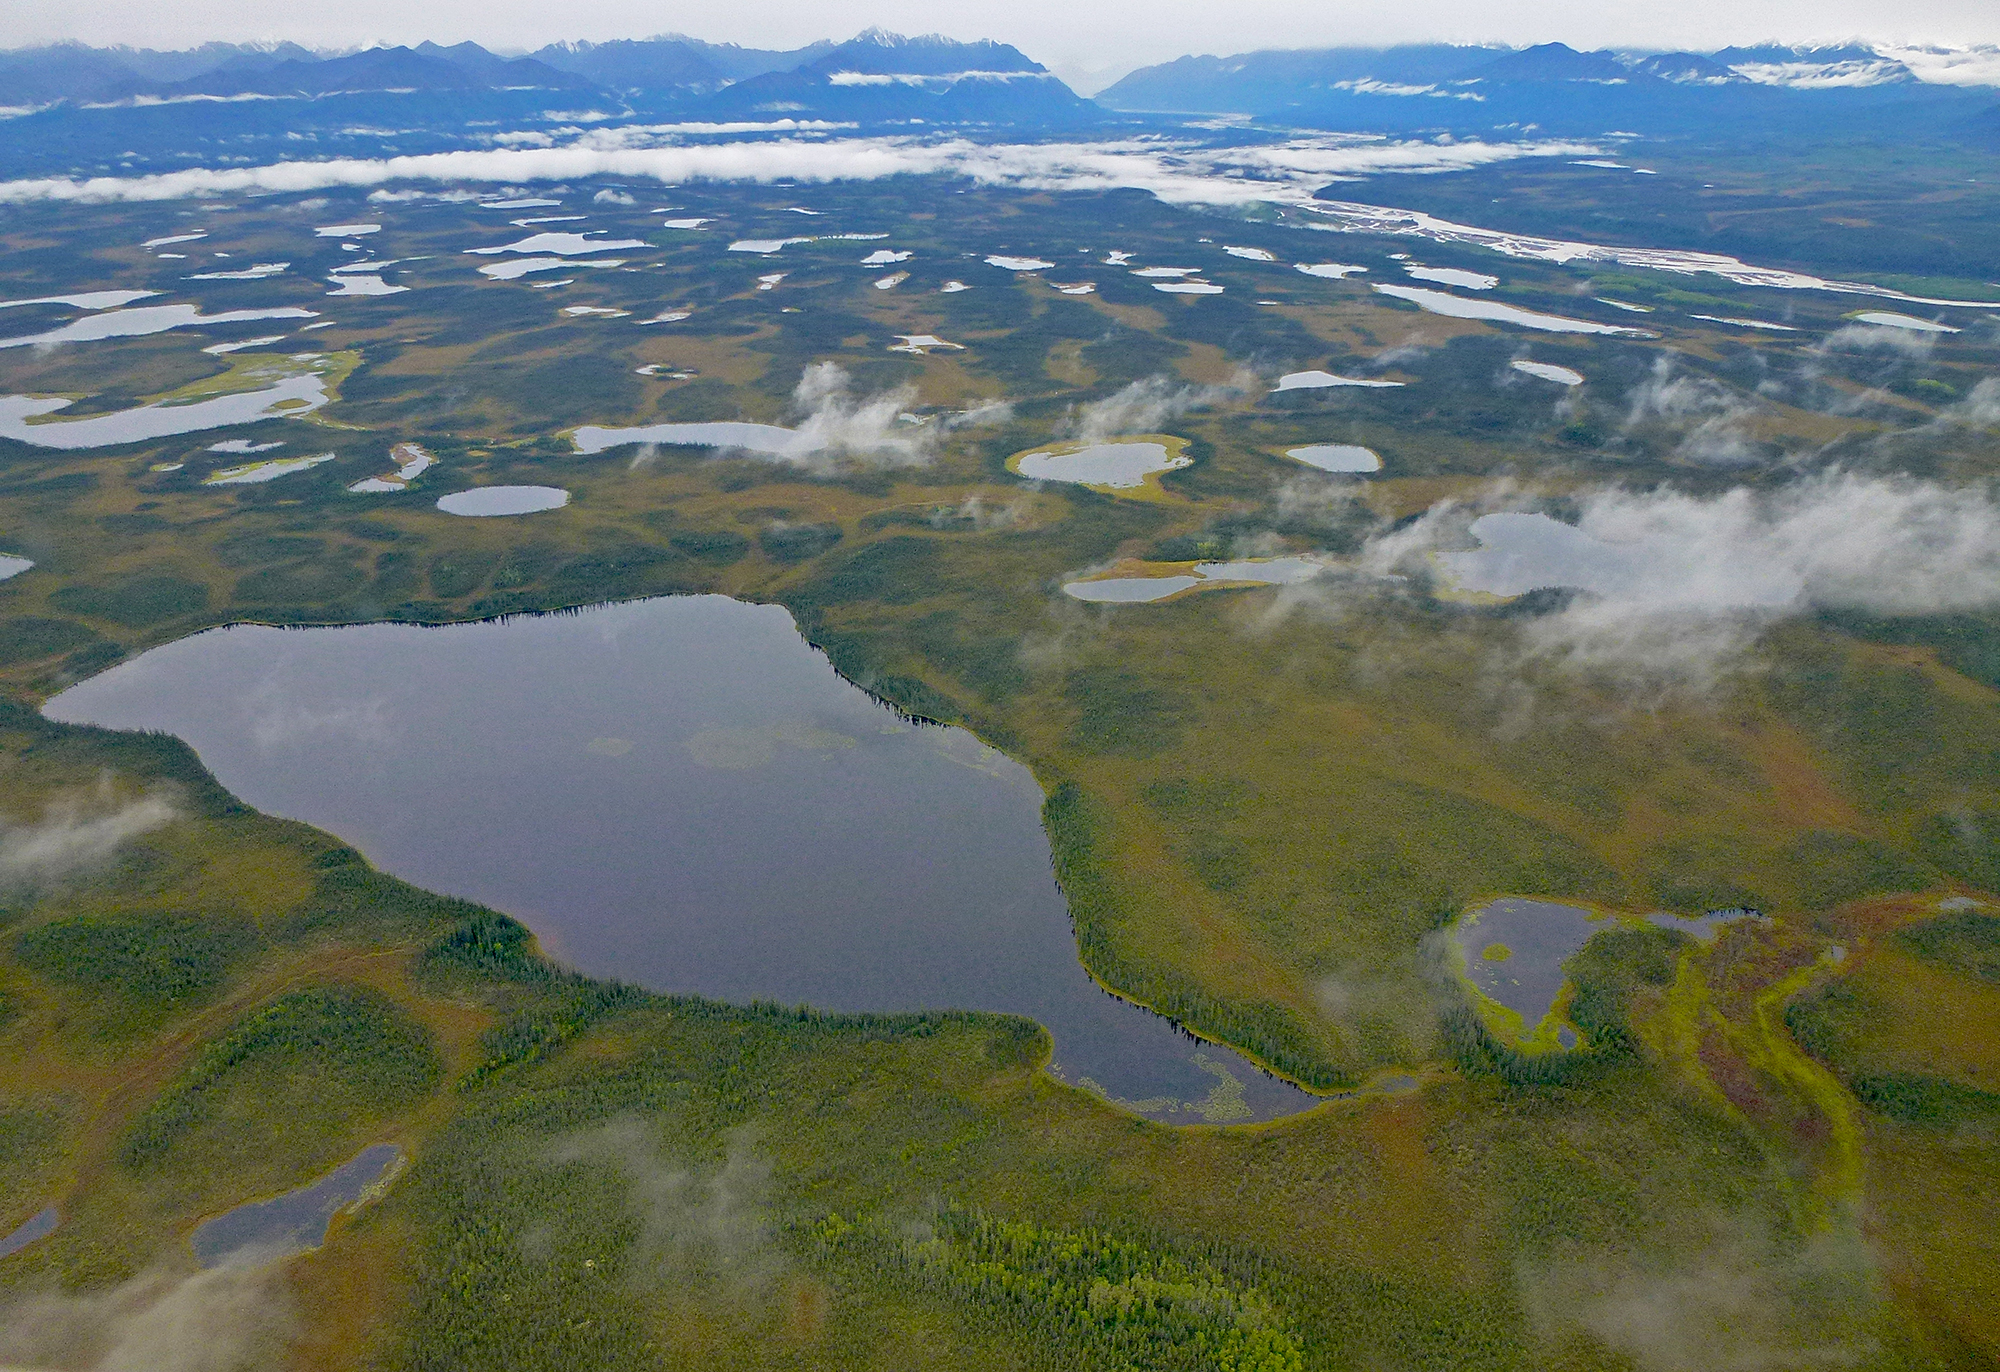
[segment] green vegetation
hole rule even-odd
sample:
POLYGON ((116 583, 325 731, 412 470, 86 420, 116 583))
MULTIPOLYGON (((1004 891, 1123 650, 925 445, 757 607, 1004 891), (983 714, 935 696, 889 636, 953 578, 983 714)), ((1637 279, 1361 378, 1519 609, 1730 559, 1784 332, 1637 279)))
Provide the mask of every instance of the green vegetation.
POLYGON ((290 994, 243 1018, 205 1048, 128 1129, 118 1152, 123 1163, 141 1171, 171 1165, 189 1173, 230 1161, 241 1164, 276 1141, 270 1129, 280 1121, 287 1146, 307 1155, 325 1152, 324 1141, 349 1133, 354 1117, 394 1115, 434 1089, 443 1070, 431 1035, 380 995, 361 987, 333 985, 290 994))
POLYGON ((1129 922, 1101 851, 1103 808, 1073 783, 1064 783, 1047 799, 1042 816, 1049 835, 1056 873, 1069 902, 1082 960, 1094 976, 1168 1018, 1217 1030, 1225 1041, 1311 1088, 1336 1089, 1353 1084, 1350 1076, 1325 1065, 1308 1038, 1308 1031, 1280 1006, 1222 1002, 1181 978, 1127 962, 1121 952, 1119 935, 1129 922))
POLYGON ((944 1210, 929 1218, 924 1238, 879 1234, 834 1215, 812 1227, 811 1238, 836 1261, 886 1266, 919 1285, 975 1309, 994 1310, 1029 1337, 1051 1367, 1199 1370, 1203 1372, 1296 1372, 1303 1367, 1297 1336, 1263 1294, 1203 1260, 1188 1261, 1095 1231, 1052 1230, 958 1210, 944 1210))
POLYGON ((2000 983, 2000 917, 1971 911, 1958 911, 1929 920, 1900 931, 1896 938, 1899 944, 1913 954, 1939 966, 1990 982, 2000 983))
POLYGON ((95 617, 129 629, 150 627, 160 622, 192 615, 208 607, 209 591, 203 584, 171 575, 133 576, 105 586, 80 585, 64 588, 50 597, 52 604, 67 611, 89 617, 95 617))
POLYGON ((258 941, 253 927, 238 917, 170 912, 150 912, 125 915, 82 915, 56 919, 23 931, 15 940, 16 955, 24 965, 109 1003, 106 1010, 117 1024, 156 1023, 177 1010, 201 1005, 221 986, 232 968, 258 941))
POLYGON ((1870 1108, 1895 1121, 1927 1125, 1949 1125, 1984 1122, 2000 1119, 2000 1093, 1984 1091, 1939 1077, 1915 1072, 1856 1076, 1850 1084, 1856 1096, 1870 1108))
MULTIPOLYGON (((407 1147, 410 1171, 283 1279, 300 1312, 299 1369, 1263 1368, 1654 1372, 1715 1365, 1982 1368, 2000 1351, 1993 1249, 2000 919, 1937 902, 2000 897, 2000 622, 1991 614, 1807 614, 1776 625, 1702 693, 1657 698, 1539 651, 1567 592, 1481 607, 1436 598, 1422 575, 1105 609, 1061 597, 1065 577, 1128 560, 1354 551, 1450 500, 1476 508, 1504 477, 1568 514, 1595 487, 1788 491, 1797 464, 1723 470, 1682 452, 1687 425, 1633 418, 1635 394, 1661 369, 1744 410, 1749 445, 1966 486, 1994 476, 1993 438, 1962 407, 2000 357, 1978 329, 1940 339, 1921 359, 1823 348, 1855 302, 1786 292, 1796 333, 1755 343, 1688 314, 1768 315, 1774 294, 1702 279, 1507 260, 1502 291, 1534 309, 1592 311, 1591 293, 1652 305, 1659 341, 1541 338, 1381 306, 1368 289, 1409 241, 1339 238, 1372 276, 1343 285, 1219 254, 1239 241, 1299 260, 1305 236, 1271 210, 1217 219, 1134 195, 927 194, 902 184, 676 189, 717 231, 659 243, 642 273, 588 273, 562 299, 652 309, 670 288, 691 318, 646 330, 561 318, 547 293, 476 279, 462 255, 493 215, 444 199, 409 214, 335 191, 326 220, 369 213, 422 289, 327 314, 339 397, 313 420, 274 420, 241 436, 339 450, 335 462, 257 487, 203 488, 213 434, 74 453, 0 442, 0 548, 37 562, 0 586, 1 839, 90 787, 171 785, 187 817, 92 869, 0 892, 0 1193, 63 1209, 63 1229, 0 1267, 0 1304, 43 1287, 126 1300, 134 1275, 186 1266, 179 1238, 204 1216, 293 1186, 378 1139, 407 1147), (1047 1075, 1048 1037, 1029 1021, 960 1013, 864 1016, 656 995, 555 967, 515 920, 404 885, 328 836, 248 812, 175 740, 49 725, 34 707, 74 679, 216 623, 442 623, 683 591, 783 604, 841 673, 914 717, 963 723, 1034 770, 1083 965, 1104 984, 1337 1099, 1270 1127, 1171 1129, 1137 1120, 1047 1075), (1524 1054, 1497 1042, 1440 982, 1436 935, 1467 909, 1502 893, 1586 901, 1615 913, 1757 907, 1706 944, 1666 930, 1606 927, 1566 964, 1576 1047, 1524 1054), (909 384, 938 444, 929 466, 820 472, 684 449, 578 455, 564 425, 705 419, 785 422, 802 367, 830 359, 869 394, 909 384), (1390 375, 1408 384, 1228 398, 1170 421, 1196 460, 1146 501, 1020 483, 1004 467, 1131 381, 1220 386, 1242 366, 1390 375), (809 195, 830 223, 894 225, 913 277, 876 292, 850 243, 794 244, 774 292, 723 250, 809 195), (940 295, 972 250, 1063 254, 1099 284, 1087 298, 997 273, 940 295), (561 484, 571 505, 515 521, 440 517, 443 490, 511 482, 561 484), (1181 301, 1099 263, 1112 243, 1147 261, 1197 261, 1225 294, 1181 301), (1360 442, 1384 454, 1377 476, 1328 480, 1271 456, 1303 442, 1360 442), (348 494, 412 439, 439 462, 406 492, 348 494), (1512 380, 1522 346, 1587 376, 1572 396, 1512 380), (966 347, 922 359, 886 353, 894 335, 931 331, 966 347), (936 422, 994 397, 1014 412, 990 427, 936 422)), ((1396 182, 1396 201, 1481 223, 1704 246, 1822 269, 1956 276, 1994 241, 1978 168, 1906 157, 1859 190, 1820 168, 1781 195, 1736 154, 1682 147, 1583 202, 1553 162, 1396 182), (1855 232, 1842 197, 1892 206, 1907 228, 1855 232)), ((9 392, 131 398, 235 384, 240 369, 177 336, 7 356, 9 392)), ((10 210, 10 299, 54 292, 55 242, 117 263, 157 227, 158 205, 10 210)), ((228 230, 295 258, 302 219, 243 204, 228 230)), ((1490 254, 1426 244, 1425 260, 1492 268, 1490 254)))

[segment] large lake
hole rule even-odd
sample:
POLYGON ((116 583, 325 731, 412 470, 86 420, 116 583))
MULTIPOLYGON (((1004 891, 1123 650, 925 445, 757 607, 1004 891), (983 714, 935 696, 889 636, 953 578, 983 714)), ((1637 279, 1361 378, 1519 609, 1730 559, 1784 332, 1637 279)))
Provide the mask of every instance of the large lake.
POLYGON ((1099 989, 1082 970, 1038 815, 1043 796, 1028 771, 961 730, 910 724, 837 675, 780 608, 694 595, 437 629, 385 624, 306 630, 245 626, 214 630, 153 650, 55 697, 45 710, 55 720, 176 733, 246 803, 339 834, 382 869, 423 887, 485 904, 523 919, 553 955, 586 972, 667 991, 859 1011, 973 1008, 1030 1015, 1053 1032, 1057 1072, 1156 1118, 1188 1123, 1263 1120, 1309 1107, 1315 1098, 1099 989))

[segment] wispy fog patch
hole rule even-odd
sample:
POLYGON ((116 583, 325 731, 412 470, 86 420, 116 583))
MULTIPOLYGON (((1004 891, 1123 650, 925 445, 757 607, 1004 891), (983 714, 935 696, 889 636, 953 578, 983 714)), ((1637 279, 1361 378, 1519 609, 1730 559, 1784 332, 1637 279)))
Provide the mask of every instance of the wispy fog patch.
POLYGON ((48 803, 39 820, 21 825, 0 821, 0 888, 44 885, 103 865, 124 843, 181 818, 181 812, 166 795, 156 793, 136 798, 117 794, 108 776, 94 789, 59 796, 48 803))
POLYGON ((831 361, 808 365, 791 395, 796 427, 746 422, 667 423, 629 428, 579 427, 572 435, 579 452, 593 453, 630 443, 641 445, 631 463, 635 469, 654 461, 659 443, 713 448, 716 452, 787 464, 825 475, 845 469, 915 467, 932 461, 945 436, 965 427, 1002 422, 1012 414, 1006 403, 986 400, 962 412, 925 415, 910 410, 918 390, 909 384, 870 394, 857 394, 850 373, 831 361))
POLYGON ((1366 492, 1365 484, 1355 477, 1302 473, 1288 478, 1275 488, 1271 500, 1277 522, 1282 525, 1317 525, 1334 523, 1345 517, 1366 492))
POLYGON ((1181 382, 1170 376, 1158 374, 1137 380, 1104 398, 1079 407, 1070 417, 1070 431, 1079 439, 1092 443, 1116 436, 1156 432, 1164 423, 1196 409, 1234 399, 1260 388, 1261 383, 1254 373, 1245 370, 1223 385, 1198 385, 1181 382))
POLYGON ((1988 377, 1978 382, 1963 400, 1949 407, 1939 415, 1940 421, 1955 426, 1977 429, 2000 428, 2000 377, 1988 377))
POLYGON ((1933 351, 1938 334, 1862 323, 1844 325, 1827 336, 1818 346, 1819 351, 1829 353, 1848 353, 1877 351, 1893 353, 1912 358, 1926 357, 1933 351))
POLYGON ((1651 374, 1629 392, 1623 429, 1629 436, 1662 431, 1675 440, 1674 458, 1700 466, 1741 466, 1761 461, 1762 455, 1749 432, 1748 422, 1754 412, 1752 406, 1714 379, 1679 372, 1671 354, 1656 359, 1651 374))
POLYGON ((1013 414, 1010 404, 996 400, 981 401, 964 412, 929 417, 913 414, 910 408, 917 397, 916 386, 908 384, 867 395, 856 395, 850 373, 831 361, 808 365, 793 392, 793 406, 800 417, 794 430, 796 437, 783 459, 814 470, 829 471, 843 463, 888 468, 926 465, 933 460, 943 437, 959 429, 1005 422, 1013 414))
POLYGON ((636 206, 637 200, 629 194, 615 189, 606 188, 598 191, 593 197, 593 203, 623 206, 636 206))
POLYGON ((1990 486, 1948 487, 1924 480, 1831 472, 1768 493, 1741 488, 1706 498, 1673 490, 1604 490, 1577 496, 1574 526, 1517 514, 1496 517, 1537 523, 1482 528, 1480 507, 1444 502, 1408 526, 1368 540, 1360 564, 1377 575, 1418 572, 1468 558, 1461 550, 1490 539, 1478 565, 1504 595, 1535 587, 1575 589, 1565 608, 1524 621, 1519 646, 1528 660, 1612 676, 1634 689, 1708 689, 1742 666, 1757 638, 1775 620, 1817 609, 1856 609, 1883 615, 1917 615, 2000 607, 2000 507, 1990 486))
POLYGON ((626 1204, 641 1223, 631 1265, 634 1283, 649 1285, 666 1275, 701 1273, 716 1278, 738 1295, 758 1295, 786 1273, 788 1262, 772 1242, 766 1202, 773 1166, 758 1149, 754 1126, 728 1131, 723 1166, 705 1177, 663 1159, 652 1131, 639 1119, 626 1118, 559 1139, 547 1155, 550 1163, 590 1163, 613 1166, 627 1183, 626 1204))
POLYGON ((931 522, 941 528, 967 527, 981 531, 1013 527, 1021 522, 1028 513, 1028 502, 1019 498, 1003 503, 975 494, 969 496, 954 509, 941 510, 933 514, 931 522))
POLYGON ((79 1295, 50 1291, 27 1295, 0 1309, 0 1365, 21 1370, 62 1368, 67 1372, 236 1372, 240 1369, 283 1366, 288 1360, 285 1351, 299 1324, 281 1265, 256 1266, 248 1257, 242 1261, 186 1275, 156 1271, 106 1290, 79 1295))
POLYGON ((977 401, 966 410, 947 417, 946 422, 948 428, 979 427, 1006 423, 1013 418, 1014 408, 1010 402, 994 399, 977 401))
POLYGON ((1341 1023, 1365 1061, 1377 1064, 1420 1062, 1436 1055, 1442 1013, 1462 999, 1448 967, 1451 948, 1449 937, 1440 931, 1424 935, 1411 959, 1376 957, 1355 960, 1321 977, 1314 987, 1316 1001, 1329 1016, 1341 1023))
POLYGON ((802 417, 797 424, 798 450, 809 466, 817 456, 850 457, 883 466, 915 466, 930 461, 930 434, 901 422, 916 397, 916 387, 908 384, 866 396, 854 395, 850 373, 833 361, 809 364, 793 392, 793 404, 802 417))
POLYGON ((1433 350, 1427 345, 1415 342, 1407 342, 1386 350, 1369 359, 1369 364, 1376 372, 1385 370, 1423 359, 1433 350))
POLYGON ((1879 1297, 1866 1252, 1858 1238, 1841 1231, 1816 1237, 1800 1248, 1775 1243, 1759 1222, 1715 1216, 1709 1220, 1710 1234, 1689 1253, 1652 1258, 1595 1251, 1571 1261, 1523 1264, 1517 1272, 1518 1287, 1532 1326, 1548 1342, 1563 1342, 1580 1331, 1617 1353, 1642 1372, 1770 1372, 1847 1367, 1863 1360, 1875 1347, 1865 1328, 1879 1297))

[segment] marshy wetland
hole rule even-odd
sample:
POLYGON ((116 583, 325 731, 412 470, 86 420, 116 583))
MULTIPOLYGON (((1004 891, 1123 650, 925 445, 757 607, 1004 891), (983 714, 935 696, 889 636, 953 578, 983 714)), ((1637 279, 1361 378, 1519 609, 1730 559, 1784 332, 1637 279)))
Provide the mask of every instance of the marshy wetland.
MULTIPOLYGON (((0 1232, 61 1218, 0 1260, 0 1363, 88 1367, 93 1353, 25 1344, 25 1312, 275 1310, 264 1367, 403 1371, 485 1367, 1531 1369, 1673 1372, 1737 1362, 1942 1372, 1992 1360, 2000 1017, 2000 585, 1993 537, 1995 309, 1939 306, 1946 333, 1858 317, 1848 279, 1866 275, 1911 320, 1978 286, 1842 258, 1865 230, 1800 239, 1763 212, 1770 168, 1666 148, 1634 196, 1740 199, 1760 272, 1554 255, 1511 219, 1488 247, 1475 213, 1565 220, 1612 178, 1552 161, 1341 185, 1400 212, 1277 200, 1244 210, 966 180, 413 182, 0 210, 9 335, 70 340, 0 351, 0 864, 0 1232), (268 1265, 200 1265, 272 1214, 294 1235, 268 1265), (328 1228, 358 1161, 380 1146, 408 1161, 328 1228), (119 335, 93 313, 159 306, 180 324, 119 335)), ((1981 168, 1944 157, 1905 172, 1961 206, 1981 168)))

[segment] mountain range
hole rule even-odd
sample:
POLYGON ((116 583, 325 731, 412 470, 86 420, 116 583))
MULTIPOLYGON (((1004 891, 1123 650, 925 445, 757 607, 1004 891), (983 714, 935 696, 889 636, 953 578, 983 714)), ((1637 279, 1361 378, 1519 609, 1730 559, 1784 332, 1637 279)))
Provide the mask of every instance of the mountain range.
POLYGON ((211 44, 181 52, 62 44, 0 53, 0 97, 19 112, 56 106, 93 107, 375 93, 550 92, 572 105, 580 98, 609 106, 605 113, 674 107, 683 116, 732 118, 779 115, 866 122, 944 122, 1074 123, 1102 116, 1044 68, 1009 45, 988 41, 966 43, 935 36, 908 38, 873 28, 844 43, 819 42, 794 50, 760 50, 672 36, 632 41, 554 44, 526 56, 504 57, 475 44, 374 47, 351 52, 317 53, 294 44, 252 45, 211 44))
POLYGON ((1772 44, 1698 52, 1577 51, 1559 42, 1524 48, 1441 44, 1253 52, 1226 57, 1190 56, 1134 71, 1095 97, 1107 109, 1131 113, 1232 114, 1302 126, 1401 132, 1428 130, 1480 132, 1529 128, 1546 133, 1595 134, 1613 129, 1663 135, 1886 132, 1972 118, 1993 106, 2000 81, 2000 50, 1884 49, 1858 44, 1806 47, 1772 44))
POLYGON ((1184 123, 1189 116, 1229 115, 1286 127, 1437 137, 1601 136, 1611 131, 1737 141, 1925 138, 2000 148, 2000 49, 1750 46, 1707 52, 1578 51, 1557 42, 1525 48, 1440 44, 1248 52, 1228 57, 1190 56, 1136 70, 1089 101, 1007 43, 901 36, 873 28, 849 40, 778 50, 715 44, 683 36, 549 45, 528 54, 499 54, 471 42, 316 52, 295 44, 208 44, 178 52, 62 44, 0 53, 0 177, 121 173, 229 157, 374 156, 490 145, 496 129, 554 138, 564 126, 625 122, 747 123, 821 122, 867 128, 954 126, 1027 133, 1184 123))
POLYGON ((1579 52, 1557 41, 1530 48, 1420 44, 1390 48, 1325 48, 1182 58, 1135 71, 1095 97, 1100 105, 1132 114, 1234 114, 1311 128, 1348 128, 1378 132, 1533 130, 1555 134, 1601 134, 1609 129, 1654 134, 1881 134, 1972 119, 1994 105, 1994 86, 2000 86, 2000 50, 1878 49, 1860 44, 1798 48, 1769 44, 1709 52, 1579 52))

